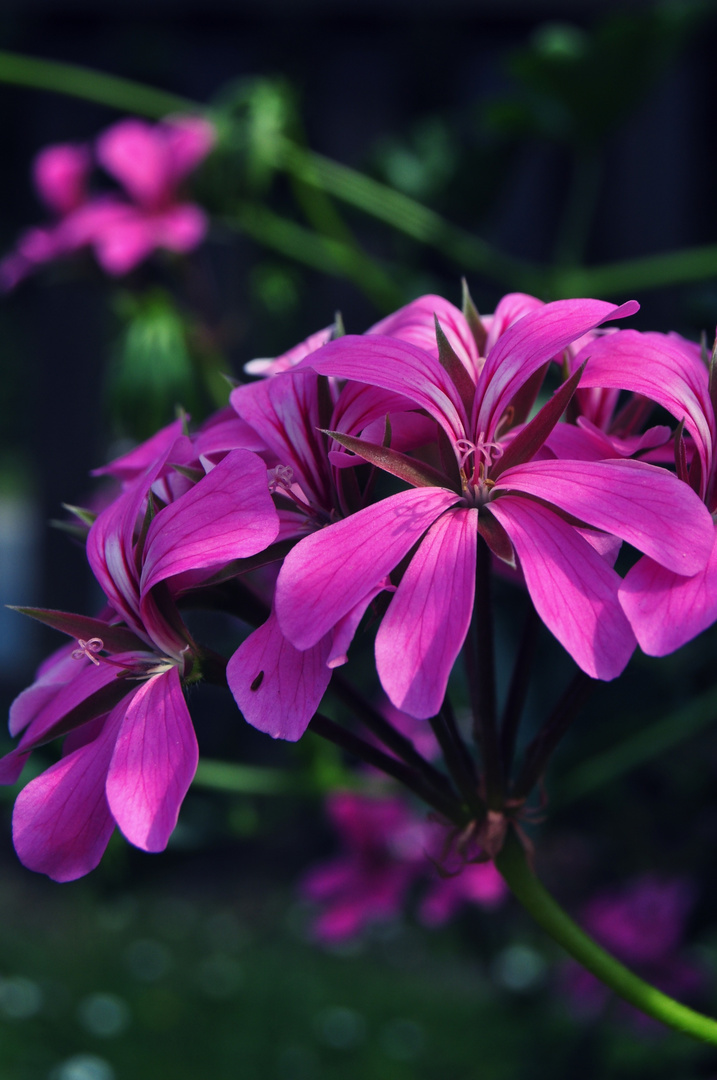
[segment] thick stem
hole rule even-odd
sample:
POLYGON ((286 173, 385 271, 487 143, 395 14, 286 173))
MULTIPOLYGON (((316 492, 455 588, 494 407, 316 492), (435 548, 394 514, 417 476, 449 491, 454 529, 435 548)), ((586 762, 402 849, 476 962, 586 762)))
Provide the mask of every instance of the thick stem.
POLYGON ((518 728, 528 694, 530 670, 535 651, 540 620, 531 603, 526 617, 501 722, 500 737, 501 756, 505 775, 509 775, 513 764, 518 728))
POLYGON ((416 795, 450 821, 461 826, 467 824, 468 818, 463 808, 456 797, 452 797, 428 784, 422 776, 401 761, 386 754, 382 751, 318 712, 310 722, 308 730, 332 742, 353 756, 393 777, 416 794, 416 795))
POLYGON ((475 605, 474 613, 476 674, 474 688, 474 712, 475 738, 481 747, 483 760, 486 799, 489 809, 502 810, 504 796, 504 778, 498 737, 497 720, 493 616, 491 588, 491 553, 483 538, 478 536, 475 605))
POLYGON ((544 726, 527 748, 522 768, 512 793, 514 799, 521 800, 527 797, 535 784, 541 778, 556 747, 566 733, 590 695, 597 682, 580 670, 576 675, 544 726))
POLYGON ((590 938, 567 914, 547 891, 529 867, 523 848, 515 836, 510 834, 501 853, 495 859, 496 866, 514 895, 539 925, 575 959, 620 997, 661 1023, 701 1041, 717 1046, 717 1022, 681 1004, 639 978, 590 938))

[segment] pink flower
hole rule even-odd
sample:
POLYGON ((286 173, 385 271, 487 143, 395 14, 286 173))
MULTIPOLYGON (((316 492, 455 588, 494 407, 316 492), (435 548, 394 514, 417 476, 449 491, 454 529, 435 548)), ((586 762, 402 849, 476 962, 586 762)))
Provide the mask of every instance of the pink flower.
POLYGON ((121 183, 132 201, 117 207, 117 214, 98 228, 92 242, 99 262, 110 274, 121 275, 134 268, 158 247, 183 253, 197 246, 206 234, 207 220, 203 211, 194 204, 181 201, 178 196, 179 186, 189 172, 193 171, 211 150, 214 140, 214 130, 209 122, 197 117, 176 117, 153 126, 134 118, 120 122, 101 135, 97 143, 97 157, 100 164, 121 183))
POLYGON ((419 907, 419 919, 428 926, 443 925, 465 902, 489 909, 499 906, 506 894, 506 886, 492 863, 466 864, 453 876, 440 877, 431 860, 441 860, 446 831, 437 823, 422 820, 399 798, 374 798, 351 792, 335 792, 325 800, 328 816, 341 841, 343 853, 309 871, 300 885, 302 894, 320 908, 313 926, 314 935, 325 944, 351 940, 373 923, 388 921, 400 915, 405 907, 410 891, 417 881, 428 879, 431 883, 419 907))
POLYGON ((622 672, 636 641, 617 597, 620 579, 601 552, 613 537, 627 541, 670 570, 689 576, 703 569, 714 539, 711 519, 687 485, 665 471, 639 461, 540 459, 536 456, 562 414, 579 379, 577 372, 530 423, 512 426, 536 392, 534 376, 554 357, 602 322, 634 312, 634 304, 618 307, 595 300, 570 300, 537 307, 512 322, 470 374, 471 356, 445 351, 443 359, 405 341, 380 336, 344 337, 323 346, 302 361, 321 374, 355 380, 405 397, 435 420, 455 459, 438 470, 336 433, 341 456, 349 450, 413 485, 303 539, 286 557, 277 581, 275 608, 281 631, 298 650, 310 649, 377 587, 415 547, 376 637, 376 664, 382 685, 395 706, 423 719, 439 712, 451 669, 466 637, 473 610, 478 532, 497 557, 511 564, 518 560, 537 613, 587 674, 609 680, 622 672))
POLYGON ((11 709, 11 734, 23 734, 17 747, 0 765, 3 782, 13 782, 32 748, 68 732, 61 760, 29 783, 17 798, 13 818, 14 842, 21 862, 62 882, 84 875, 98 864, 116 823, 130 843, 150 852, 165 848, 198 762, 197 743, 181 684, 201 678, 203 656, 179 616, 174 599, 187 574, 207 574, 235 559, 254 554, 273 541, 279 525, 261 460, 246 450, 234 450, 195 483, 169 466, 195 464, 191 440, 182 437, 165 446, 162 456, 97 517, 89 532, 87 548, 90 564, 110 606, 100 620, 58 612, 34 612, 42 620, 77 638, 77 645, 60 650, 41 670, 36 683, 17 698, 11 709), (167 505, 157 502, 160 489, 167 505))
MULTIPOLYGON (((717 423, 709 384, 710 378, 698 346, 675 335, 639 334, 633 331, 623 331, 592 345, 582 381, 587 387, 626 388, 662 406, 684 424, 685 437, 678 446, 678 464, 681 480, 702 499, 712 521, 717 510, 717 423)), ((662 656, 678 649, 717 620, 717 534, 712 524, 712 541, 707 563, 693 575, 668 566, 646 553, 627 574, 619 590, 619 599, 641 647, 649 655, 662 656)))
POLYGON ((100 136, 97 145, 97 160, 123 185, 128 198, 113 194, 91 196, 87 185, 91 164, 89 148, 64 144, 46 148, 37 157, 32 171, 39 195, 58 220, 48 226, 31 229, 21 236, 16 249, 0 265, 0 288, 8 291, 42 264, 91 246, 101 266, 110 274, 121 275, 130 271, 158 248, 184 253, 199 245, 207 230, 207 219, 200 207, 179 198, 179 186, 188 174, 198 166, 213 146, 214 130, 208 121, 195 117, 175 117, 154 125, 131 119, 116 124, 100 136))

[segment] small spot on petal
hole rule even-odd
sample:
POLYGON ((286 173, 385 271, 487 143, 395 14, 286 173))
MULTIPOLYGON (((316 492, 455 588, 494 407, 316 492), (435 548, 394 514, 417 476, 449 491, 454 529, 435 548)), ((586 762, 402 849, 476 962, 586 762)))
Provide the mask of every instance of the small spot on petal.
POLYGON ((257 691, 261 685, 264 677, 264 672, 262 669, 255 678, 250 685, 250 689, 253 691, 257 691))

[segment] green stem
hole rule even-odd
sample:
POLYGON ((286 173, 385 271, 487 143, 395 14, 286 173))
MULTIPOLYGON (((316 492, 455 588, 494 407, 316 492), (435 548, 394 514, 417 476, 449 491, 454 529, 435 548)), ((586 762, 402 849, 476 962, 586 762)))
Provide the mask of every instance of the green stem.
POLYGON ((362 252, 343 241, 330 236, 323 236, 273 212, 264 206, 246 204, 234 209, 231 215, 223 217, 223 222, 227 227, 239 230, 261 244, 321 272, 347 278, 366 294, 379 309, 388 312, 403 304, 406 298, 392 276, 362 252))
POLYGON ((510 835, 502 851, 495 861, 497 868, 517 899, 541 927, 575 959, 619 996, 649 1016, 675 1030, 712 1045, 717 1045, 717 1021, 694 1011, 643 981, 602 948, 577 926, 544 887, 529 867, 522 846, 514 835, 510 835))
POLYGON ((244 765, 202 758, 199 763, 193 782, 197 786, 236 794, 253 795, 274 795, 294 793, 302 787, 286 770, 244 765))
POLYGON ((296 145, 285 138, 280 145, 275 166, 308 183, 319 186, 328 193, 417 240, 440 251, 467 271, 481 272, 491 279, 516 287, 516 282, 535 291, 540 289, 540 268, 525 261, 509 256, 482 239, 448 222, 438 214, 407 196, 349 167, 296 145))
MULTIPOLYGON (((413 199, 353 169, 301 147, 284 137, 276 148, 273 165, 298 180, 339 199, 427 246, 435 248, 463 271, 481 273, 488 280, 545 297, 557 298, 584 295, 612 296, 631 291, 641 291, 708 279, 717 275, 717 245, 708 245, 589 267, 548 267, 509 256, 481 238, 451 223, 413 199)), ((147 117, 160 118, 170 113, 204 112, 206 107, 189 99, 124 78, 113 76, 85 67, 0 51, 0 82, 69 95, 147 117)), ((314 252, 302 260, 325 272, 342 272, 314 252)), ((259 240, 282 251, 282 244, 271 237, 257 236, 259 240)), ((336 248, 338 264, 345 260, 346 242, 336 248)), ((382 307, 388 303, 385 289, 382 307)), ((352 272, 342 274, 354 280, 352 272)), ((404 300, 392 301, 393 307, 404 300)))
POLYGON ((108 106, 115 109, 158 119, 173 113, 193 113, 204 111, 202 106, 191 100, 123 78, 110 75, 78 65, 56 62, 4 51, 0 51, 0 81, 35 89, 61 93, 108 106))
POLYGON ((595 755, 573 769, 558 782, 557 792, 552 792, 551 805, 565 805, 615 781, 622 776, 680 745, 685 740, 693 737, 709 725, 713 724, 717 710, 717 691, 713 688, 667 716, 646 726, 610 749, 595 755))

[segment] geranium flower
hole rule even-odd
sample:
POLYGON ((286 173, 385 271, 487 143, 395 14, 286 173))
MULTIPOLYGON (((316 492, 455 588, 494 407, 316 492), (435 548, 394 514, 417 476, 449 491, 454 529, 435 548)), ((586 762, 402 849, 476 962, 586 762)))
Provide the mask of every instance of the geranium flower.
POLYGON ((587 674, 612 680, 625 668, 636 641, 618 600, 619 577, 601 553, 613 536, 626 541, 670 569, 689 576, 703 569, 712 547, 713 530, 710 516, 686 484, 655 466, 633 460, 575 461, 535 457, 563 412, 580 379, 576 372, 529 424, 513 426, 515 416, 525 414, 524 392, 536 393, 530 381, 550 359, 604 321, 634 312, 634 303, 618 307, 591 299, 550 303, 520 317, 494 341, 473 380, 461 358, 439 341, 440 358, 406 342, 380 336, 344 337, 327 344, 301 362, 323 375, 354 380, 404 396, 435 420, 454 458, 441 471, 401 454, 332 432, 339 445, 413 485, 303 539, 286 557, 277 581, 275 610, 284 635, 300 650, 311 648, 415 549, 376 636, 376 663, 381 682, 393 704, 417 717, 432 717, 441 707, 450 671, 466 636, 473 610, 478 532, 498 558, 519 564, 537 613, 587 674))
POLYGON ((40 672, 37 681, 14 702, 11 711, 11 734, 22 734, 20 743, 0 765, 3 782, 13 782, 31 749, 69 732, 61 760, 27 785, 16 799, 12 836, 23 864, 61 881, 77 878, 97 866, 116 823, 128 841, 149 852, 165 848, 197 766, 198 746, 181 685, 200 679, 204 658, 178 614, 174 601, 177 584, 189 573, 208 573, 234 559, 250 556, 273 541, 279 521, 269 493, 264 463, 249 451, 235 450, 193 484, 186 474, 195 454, 188 438, 182 437, 167 447, 159 460, 97 517, 88 534, 88 559, 110 606, 100 620, 58 612, 29 612, 77 639, 77 644, 60 651, 40 672), (163 506, 154 490, 171 493, 171 479, 164 475, 170 462, 184 467, 174 500, 163 506))

